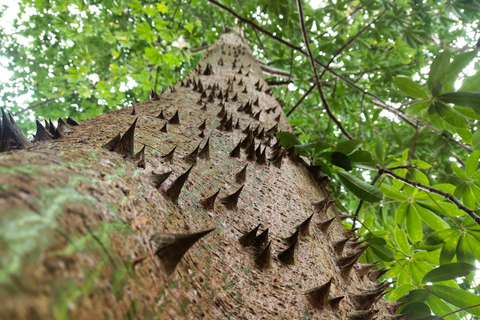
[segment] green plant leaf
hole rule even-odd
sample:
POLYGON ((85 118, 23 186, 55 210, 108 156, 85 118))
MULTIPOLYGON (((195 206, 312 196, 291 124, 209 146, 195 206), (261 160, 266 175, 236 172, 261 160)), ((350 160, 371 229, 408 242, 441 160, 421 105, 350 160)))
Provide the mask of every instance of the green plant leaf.
POLYGON ((291 133, 287 132, 277 132, 276 135, 279 141, 281 146, 288 149, 297 145, 301 145, 301 143, 295 135, 291 133))
POLYGON ((376 169, 377 162, 373 159, 371 152, 358 150, 348 156, 352 165, 355 167, 366 169, 376 169))
POLYGON ((446 50, 441 53, 437 55, 432 63, 430 70, 429 75, 427 82, 429 88, 432 90, 434 83, 438 81, 439 82, 441 78, 448 68, 448 67, 450 63, 450 53, 446 50))
POLYGON ((432 101, 428 100, 420 100, 422 101, 417 101, 408 106, 405 110, 405 113, 408 115, 416 115, 425 110, 430 103, 432 101))
POLYGON ((334 165, 342 168, 348 171, 352 170, 352 168, 350 160, 348 156, 343 153, 339 152, 325 152, 321 154, 318 156, 326 160, 330 163, 334 165))
POLYGON ((476 270, 476 266, 466 263, 458 262, 460 263, 453 263, 445 264, 427 273, 422 279, 422 283, 443 281, 465 276, 472 272, 476 270))
POLYGON ((439 79, 440 83, 445 84, 448 82, 454 81, 462 70, 477 56, 477 51, 471 51, 469 52, 465 52, 458 55, 449 65, 445 71, 439 79))
POLYGON ((477 129, 474 133, 472 137, 472 147, 476 150, 480 150, 480 129, 477 129))
POLYGON ((480 92, 449 92, 451 93, 446 93, 439 96, 438 95, 438 99, 446 103, 451 103, 460 106, 468 107, 472 108, 475 112, 480 113, 480 92))
POLYGON ((466 128, 469 126, 468 122, 465 117, 458 112, 454 109, 440 102, 434 102, 431 108, 434 108, 435 110, 443 120, 454 127, 462 128, 466 128))
POLYGON ((480 72, 478 72, 474 74, 474 75, 464 79, 461 86, 458 91, 476 91, 480 90, 480 72))
POLYGON ((440 256, 440 265, 442 265, 448 263, 452 260, 455 255, 458 242, 460 235, 457 233, 453 234, 452 235, 452 236, 447 239, 446 240, 444 247, 442 249, 440 256))
POLYGON ((441 218, 434 213, 416 203, 415 202, 411 208, 411 209, 415 210, 425 223, 433 229, 435 230, 439 230, 448 229, 450 225, 441 218))
POLYGON ((423 237, 422 224, 419 216, 416 211, 412 206, 413 205, 409 205, 408 208, 406 215, 406 224, 408 237, 413 241, 411 242, 417 242, 421 241, 423 237))
POLYGON ((407 197, 407 196, 402 193, 396 189, 385 183, 380 186, 380 190, 382 191, 384 195, 392 199, 403 201, 405 201, 407 197))
POLYGON ((409 205, 407 202, 402 202, 395 212, 395 220, 396 224, 401 225, 404 223, 409 205))
POLYGON ((475 172, 477 169, 479 162, 480 151, 475 151, 473 152, 472 152, 467 160, 466 159, 465 166, 465 173, 467 177, 472 177, 475 172))
POLYGON ((410 246, 406 235, 404 231, 401 229, 397 227, 396 226, 394 233, 395 240, 398 245, 399 249, 406 254, 408 254, 410 251, 410 246))
POLYGON ((382 192, 376 187, 366 183, 355 176, 351 174, 341 170, 337 170, 337 174, 344 186, 348 189, 354 194, 361 199, 368 202, 377 202, 381 200, 383 196, 382 192))
POLYGON ((338 143, 334 150, 334 151, 343 153, 347 155, 351 154, 352 153, 358 149, 362 144, 362 141, 360 140, 348 140, 346 141, 345 141, 338 143))
MULTIPOLYGON (((433 313, 437 316, 442 316, 448 313, 450 313, 456 309, 450 305, 449 305, 435 295, 432 294, 427 297, 426 301, 427 303, 430 307, 433 313)), ((442 318, 445 320, 461 320, 459 316, 455 313, 448 316, 442 318)))
POLYGON ((394 81, 399 90, 406 94, 406 95, 410 96, 414 98, 428 98, 428 94, 424 91, 422 87, 414 81, 409 78, 403 77, 396 77, 395 76, 394 81))
MULTIPOLYGON (((431 293, 449 303, 459 308, 465 308, 474 305, 480 304, 480 297, 474 294, 464 290, 444 285, 432 285, 427 287, 431 293)), ((467 309, 465 311, 476 316, 480 316, 480 307, 473 308, 467 309)))

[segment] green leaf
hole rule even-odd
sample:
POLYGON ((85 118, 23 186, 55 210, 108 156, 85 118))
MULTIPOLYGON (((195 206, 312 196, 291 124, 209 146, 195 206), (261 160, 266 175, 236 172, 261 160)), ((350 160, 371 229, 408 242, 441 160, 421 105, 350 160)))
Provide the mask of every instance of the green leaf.
MULTIPOLYGON (((455 306, 459 308, 466 308, 470 306, 480 304, 480 297, 474 294, 464 290, 444 285, 432 285, 427 287, 434 295, 455 306)), ((473 308, 467 309, 464 311, 477 316, 480 316, 480 307, 473 308)))
POLYGON ((401 229, 397 227, 396 226, 394 234, 395 240, 398 245, 399 248, 403 253, 408 254, 410 251, 410 246, 406 235, 404 231, 401 229))
POLYGON ((348 189, 354 194, 361 199, 368 202, 377 202, 381 200, 383 196, 382 192, 376 187, 366 183, 355 176, 351 174, 337 169, 337 173, 341 181, 347 189, 348 189))
POLYGON ((475 151, 471 153, 469 157, 465 163, 465 173, 467 177, 472 177, 472 176, 475 172, 477 169, 479 162, 480 151, 475 151))
POLYGON ((431 101, 429 100, 422 100, 413 103, 405 109, 405 113, 408 115, 416 115, 420 113, 421 111, 425 110, 428 105, 429 105, 431 101))
POLYGON ((371 153, 367 151, 362 151, 358 150, 348 156, 352 165, 359 168, 368 169, 376 169, 376 165, 377 163, 373 158, 371 153))
POLYGON ((442 265, 448 263, 452 260, 455 255, 458 242, 460 236, 457 232, 450 237, 450 238, 446 239, 445 245, 442 249, 440 257, 440 265, 442 265))
POLYGON ((450 225, 441 218, 432 212, 416 203, 415 202, 411 208, 412 208, 416 211, 425 223, 433 229, 435 230, 439 230, 448 229, 450 225))
POLYGON ((415 286, 411 284, 401 284, 394 289, 390 295, 390 299, 391 297, 392 301, 396 301, 400 298, 404 296, 408 292, 414 288, 415 288, 415 286))
POLYGON ((462 83, 462 85, 458 91, 476 91, 480 90, 480 72, 478 72, 472 76, 469 77, 464 79, 462 83))
POLYGON ((334 150, 334 151, 344 153, 344 154, 348 155, 355 151, 356 150, 362 145, 362 141, 360 140, 348 140, 346 141, 345 141, 338 143, 334 150))
POLYGON ((475 257, 472 249, 465 235, 460 235, 456 250, 457 260, 459 262, 461 262, 473 264, 475 263, 475 257))
POLYGON ((438 80, 443 84, 453 81, 457 78, 459 74, 477 55, 477 51, 466 52, 462 53, 455 58, 449 65, 445 72, 438 80))
POLYGON ((380 186, 380 190, 382 191, 384 195, 392 199, 403 201, 405 201, 407 197, 402 193, 396 189, 384 183, 380 186))
POLYGON ((417 242, 421 241, 423 237, 422 224, 420 218, 417 213, 415 209, 410 205, 408 208, 406 215, 406 222, 407 232, 409 237, 412 241, 413 242, 417 242))
MULTIPOLYGON (((432 294, 431 293, 426 300, 427 303, 430 307, 433 313, 437 316, 442 316, 455 310, 455 308, 450 305, 449 305, 439 298, 432 294)), ((455 313, 445 317, 442 317, 443 320, 461 320, 459 316, 455 313)))
POLYGON ((441 53, 437 55, 432 63, 429 74, 429 77, 427 81, 428 86, 431 91, 435 82, 440 81, 440 79, 446 71, 447 70, 450 63, 450 53, 446 50, 441 53))
POLYGON ((288 149, 297 145, 301 145, 301 143, 295 135, 291 133, 287 132, 277 132, 276 135, 279 141, 281 146, 288 149))
POLYGON ((404 223, 409 205, 407 202, 402 202, 395 212, 395 220, 396 224, 401 225, 404 223))
POLYGON ((370 248, 378 257, 384 261, 390 262, 394 260, 394 253, 388 248, 384 245, 380 245, 373 243, 375 244, 371 244, 370 248))
POLYGON ((342 168, 348 171, 352 170, 352 168, 350 160, 348 156, 343 153, 339 152, 325 152, 321 154, 318 156, 326 160, 330 163, 334 165, 342 168))
POLYGON ((477 129, 474 133, 472 137, 472 147, 476 150, 480 150, 480 129, 477 129))
POLYGON ((467 178, 464 172, 459 168, 455 162, 452 162, 452 168, 455 173, 458 177, 462 179, 466 179, 467 178))
POLYGON ((431 104, 427 112, 429 120, 434 127, 441 130, 444 128, 443 121, 437 110, 437 108, 433 105, 435 104, 431 104))
MULTIPOLYGON (((402 310, 402 313, 410 313, 408 317, 409 319, 416 320, 430 319, 428 318, 431 314, 430 307, 424 303, 422 302, 415 302, 407 304, 402 310)), ((429 318, 432 319, 434 318, 429 318)))
POLYGON ((460 136, 465 143, 471 144, 472 142, 472 136, 473 136, 469 128, 457 128, 459 127, 455 128, 456 133, 460 136))
POLYGON ((465 117, 458 112, 454 109, 444 104, 439 102, 436 102, 430 107, 435 109, 435 110, 443 120, 454 127, 462 128, 466 128, 469 126, 468 122, 465 117))
POLYGON ((413 161, 412 159, 412 164, 416 166, 420 169, 428 169, 432 167, 431 165, 421 160, 415 159, 413 161))
POLYGON ((459 106, 469 107, 474 109, 478 114, 480 111, 480 92, 449 92, 451 93, 446 93, 439 96, 438 95, 438 99, 446 103, 452 103, 459 106))
POLYGON ((427 273, 422 279, 422 283, 443 281, 465 276, 472 272, 476 270, 476 266, 466 263, 458 262, 460 263, 453 263, 445 264, 427 273))
POLYGON ((403 77, 396 77, 395 76, 394 81, 399 90, 400 90, 407 95, 416 98, 428 98, 428 94, 423 90, 423 88, 414 81, 409 78, 403 77))

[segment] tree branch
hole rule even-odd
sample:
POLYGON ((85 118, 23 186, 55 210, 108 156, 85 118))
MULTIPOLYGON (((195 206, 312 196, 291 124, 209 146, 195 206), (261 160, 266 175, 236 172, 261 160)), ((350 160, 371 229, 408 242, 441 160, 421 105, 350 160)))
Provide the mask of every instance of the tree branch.
POLYGON ((384 168, 378 165, 377 164, 377 168, 381 173, 389 176, 406 184, 416 188, 420 190, 426 191, 440 196, 448 200, 457 206, 461 210, 468 214, 479 226, 480 224, 480 217, 472 210, 462 204, 460 200, 455 197, 451 194, 435 188, 426 185, 420 184, 422 183, 412 181, 406 178, 399 176, 389 169, 384 168))
MULTIPOLYGON (((375 100, 371 102, 383 109, 391 112, 412 127, 416 128, 418 120, 412 119, 399 110, 389 106, 377 96, 364 90, 354 83, 339 74, 319 61, 315 59, 315 63, 319 65, 325 69, 336 78, 341 80, 354 89, 367 96, 375 100)), ((219 7, 228 12, 244 23, 266 34, 272 38, 292 49, 296 50, 302 54, 308 56, 308 54, 300 47, 292 44, 273 34, 267 30, 257 25, 253 22, 242 17, 229 8, 214 0, 207 0, 211 3, 219 7)), ((472 151, 469 147, 461 142, 457 141, 451 137, 427 123, 426 124, 429 128, 436 133, 444 137, 471 153, 472 151)))
POLYGON ((313 84, 308 90, 300 99, 296 104, 286 115, 287 117, 296 110, 296 109, 303 101, 313 90, 316 86, 316 84, 313 84))
POLYGON ((307 49, 308 55, 313 73, 314 74, 316 86, 320 95, 323 105, 329 116, 337 125, 343 134, 350 140, 354 139, 332 112, 323 92, 320 81, 317 70, 314 62, 314 58, 309 44, 308 37, 306 32, 302 6, 301 4, 301 0, 297 0, 297 5, 299 12, 299 16, 304 43, 307 49))
POLYGON ((38 107, 46 104, 52 101, 58 99, 56 98, 51 98, 44 101, 40 102, 37 103, 27 107, 21 110, 20 110, 13 114, 13 116, 17 116, 24 113, 29 110, 32 110, 38 107))

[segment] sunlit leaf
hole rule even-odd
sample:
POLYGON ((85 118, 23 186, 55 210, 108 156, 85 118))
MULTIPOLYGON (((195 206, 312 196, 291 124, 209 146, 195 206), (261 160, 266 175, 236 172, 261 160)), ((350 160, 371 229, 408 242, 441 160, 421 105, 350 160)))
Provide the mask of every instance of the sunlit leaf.
POLYGON ((345 186, 347 188, 354 194, 361 199, 368 202, 377 202, 381 200, 383 196, 381 191, 378 188, 366 183, 355 176, 351 174, 341 170, 337 170, 338 176, 342 182, 345 186))
POLYGON ((428 94, 423 90, 423 88, 414 81, 409 78, 403 77, 396 77, 395 76, 394 81, 399 90, 400 90, 407 95, 416 98, 427 98, 428 94))
POLYGON ((426 274, 423 278, 422 283, 443 281, 465 276, 472 272, 476 270, 475 266, 467 263, 463 263, 459 262, 460 263, 453 263, 445 264, 433 270, 426 274))
MULTIPOLYGON (((480 297, 474 294, 464 290, 443 285, 432 285, 428 286, 428 290, 432 293, 438 297, 451 304, 459 308, 465 308, 474 305, 480 304, 480 297)), ((477 307, 464 310, 467 312, 474 315, 480 316, 480 307, 477 307)))

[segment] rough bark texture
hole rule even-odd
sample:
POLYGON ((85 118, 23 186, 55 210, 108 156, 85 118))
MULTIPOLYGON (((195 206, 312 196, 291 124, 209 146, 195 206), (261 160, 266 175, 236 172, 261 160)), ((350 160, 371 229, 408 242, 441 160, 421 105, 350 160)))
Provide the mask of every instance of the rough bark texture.
POLYGON ((339 219, 335 219, 327 230, 319 223, 340 214, 332 207, 327 210, 311 205, 325 198, 318 183, 303 164, 288 157, 283 149, 274 149, 275 138, 269 139, 266 131, 278 124, 278 131, 291 131, 288 121, 275 98, 271 94, 249 49, 238 34, 231 32, 222 35, 221 40, 207 52, 196 72, 170 90, 150 100, 87 120, 69 128, 52 140, 37 142, 28 149, 0 153, 0 247, 1 253, 0 294, 2 319, 119 319, 123 318, 204 319, 355 319, 388 318, 387 304, 378 300, 382 294, 367 274, 363 275, 356 261, 359 249, 353 241, 342 242, 345 231, 339 219), (255 147, 240 148, 239 158, 229 155, 248 134, 241 132, 248 126, 256 131, 255 147), (212 229, 208 234, 173 236, 169 234, 191 234, 212 229), (353 272, 337 265, 354 265, 353 272), (176 146, 173 158, 164 157, 176 146), (209 140, 209 155, 202 149, 209 140), (174 185, 184 180, 185 184, 178 190, 174 185), (241 188, 237 202, 232 195, 241 188), (134 144, 130 139, 135 121, 134 144), (198 80, 206 93, 198 92, 198 80), (218 197, 205 201, 220 189, 218 197), (140 148, 146 145, 143 162, 140 148), (354 296, 367 292, 373 297, 354 296), (245 234, 258 226, 257 233, 245 234), (224 104, 227 116, 220 114, 224 104), (263 147, 255 154, 259 142, 263 147), (120 137, 108 144, 120 132, 120 137), (181 177, 191 167, 189 175, 181 177), (352 259, 337 260, 352 255, 352 259))

